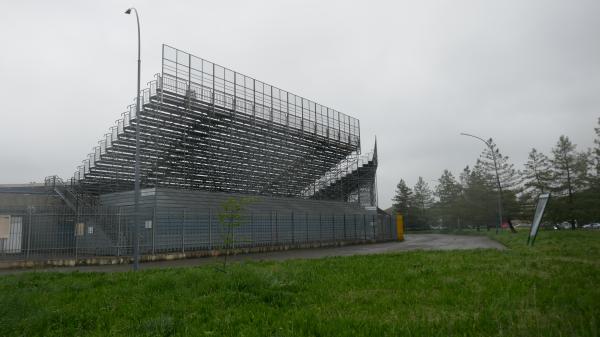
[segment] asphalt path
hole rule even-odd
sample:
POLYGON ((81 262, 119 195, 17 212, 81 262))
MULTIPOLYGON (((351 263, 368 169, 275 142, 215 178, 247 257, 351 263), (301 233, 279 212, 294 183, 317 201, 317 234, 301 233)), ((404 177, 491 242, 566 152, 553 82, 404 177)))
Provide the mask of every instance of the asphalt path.
MULTIPOLYGON (((404 241, 399 241, 369 244, 352 245, 336 247, 305 249, 295 249, 284 251, 261 253, 243 254, 229 257, 230 261, 280 261, 292 259, 315 259, 327 257, 361 255, 378 254, 417 250, 453 250, 476 249, 507 249, 503 245, 485 236, 465 235, 430 234, 407 234, 404 241)), ((52 267, 40 269, 28 269, 0 270, 0 275, 21 273, 34 271, 39 272, 125 272, 131 270, 131 265, 120 265, 86 266, 64 267, 52 267)), ((167 261, 148 262, 139 264, 141 269, 189 267, 212 264, 222 261, 223 257, 201 257, 195 258, 167 261)))

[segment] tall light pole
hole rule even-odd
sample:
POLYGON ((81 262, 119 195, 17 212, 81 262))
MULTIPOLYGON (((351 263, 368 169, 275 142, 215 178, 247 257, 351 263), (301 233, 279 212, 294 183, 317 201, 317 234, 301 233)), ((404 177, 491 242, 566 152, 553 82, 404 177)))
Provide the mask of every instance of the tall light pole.
POLYGON ((125 14, 130 14, 133 9, 136 15, 138 34, 138 49, 137 72, 137 85, 136 108, 135 144, 135 152, 134 203, 134 224, 133 222, 134 230, 134 254, 133 270, 138 270, 139 266, 139 209, 140 187, 140 146, 139 142, 140 128, 140 103, 141 99, 140 94, 140 78, 141 64, 140 53, 141 46, 139 17, 138 12, 133 6, 125 11, 125 14))
POLYGON ((498 192, 498 199, 497 203, 498 211, 498 222, 496 225, 496 235, 499 231, 499 227, 502 222, 502 189, 499 177, 497 162, 495 151, 490 143, 482 138, 471 134, 464 133, 460 133, 460 135, 472 137, 477 139, 481 141, 486 144, 492 154, 494 165, 496 179, 498 192))

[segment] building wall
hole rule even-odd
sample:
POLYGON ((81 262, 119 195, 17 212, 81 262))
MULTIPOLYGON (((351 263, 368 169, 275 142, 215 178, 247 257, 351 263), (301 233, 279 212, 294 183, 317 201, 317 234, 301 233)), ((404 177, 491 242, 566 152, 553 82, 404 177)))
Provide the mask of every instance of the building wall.
MULTIPOLYGON (((140 207, 141 239, 142 252, 157 251, 178 251, 206 249, 222 246, 227 234, 228 228, 222 225, 219 215, 223 213, 222 206, 229 198, 249 197, 253 199, 247 206, 240 226, 233 231, 236 242, 241 245, 270 245, 274 242, 282 244, 305 242, 323 242, 368 240, 377 239, 385 230, 389 236, 391 225, 381 221, 375 212, 365 210, 357 205, 338 201, 308 200, 304 199, 240 195, 218 192, 181 190, 164 188, 142 189, 140 207)), ((120 237, 119 242, 127 242, 132 237, 131 233, 122 229, 131 224, 133 205, 133 191, 106 194, 99 197, 101 206, 117 209, 120 215, 118 234, 114 234, 115 229, 113 220, 111 226, 95 229, 97 238, 120 237)))
MULTIPOLYGON (((206 211, 210 210, 217 211, 222 208, 223 203, 230 198, 252 198, 252 202, 248 204, 246 208, 249 213, 253 212, 257 213, 275 211, 286 211, 300 213, 323 213, 327 214, 338 213, 361 214, 366 211, 356 204, 347 203, 338 201, 314 200, 303 199, 247 195, 205 191, 183 190, 163 188, 142 189, 140 201, 140 207, 181 208, 197 211, 206 211)), ((100 205, 114 207, 125 207, 133 205, 133 191, 105 194, 100 197, 100 205)))
POLYGON ((0 209, 20 208, 27 207, 61 207, 65 205, 58 196, 50 194, 32 193, 26 193, 4 192, 0 191, 0 209))
MULTIPOLYGON (((156 189, 144 189, 140 204, 140 247, 143 254, 196 251, 222 248, 227 246, 229 234, 231 234, 236 248, 245 247, 278 246, 375 240, 391 240, 394 236, 391 218, 386 218, 352 204, 336 201, 323 201, 255 196, 240 219, 241 225, 232 229, 224 224, 227 220, 222 209, 223 202, 232 197, 248 197, 248 195, 238 195, 201 191, 189 191, 160 188, 156 189)), ((59 198, 49 195, 2 194, 4 202, 0 207, 0 214, 10 215, 12 220, 20 226, 19 240, 12 237, 4 241, 12 244, 2 244, 3 258, 8 259, 26 258, 31 259, 61 258, 67 256, 83 257, 90 256, 130 256, 133 250, 134 232, 133 191, 101 195, 100 206, 84 207, 75 212, 64 206, 59 198)))
POLYGON ((0 190, 0 214, 10 215, 13 220, 17 219, 21 223, 19 232, 20 240, 12 239, 10 245, 4 245, 9 254, 18 253, 33 256, 42 253, 47 256, 49 254, 58 255, 67 253, 72 249, 74 241, 73 235, 74 213, 66 207, 60 197, 49 193, 43 188, 29 188, 9 192, 0 190))

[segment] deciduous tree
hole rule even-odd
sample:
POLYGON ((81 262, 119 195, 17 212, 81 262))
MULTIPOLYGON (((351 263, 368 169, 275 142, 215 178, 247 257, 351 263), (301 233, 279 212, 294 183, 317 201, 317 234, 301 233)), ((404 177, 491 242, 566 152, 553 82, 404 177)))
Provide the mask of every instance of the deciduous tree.
POLYGON ((227 263, 227 258, 234 247, 235 249, 235 230, 244 224, 244 217, 247 206, 257 200, 253 197, 242 197, 238 198, 234 197, 230 197, 222 203, 222 208, 217 216, 219 222, 224 230, 222 234, 223 238, 223 244, 226 251, 224 259, 223 267, 226 267, 227 263))

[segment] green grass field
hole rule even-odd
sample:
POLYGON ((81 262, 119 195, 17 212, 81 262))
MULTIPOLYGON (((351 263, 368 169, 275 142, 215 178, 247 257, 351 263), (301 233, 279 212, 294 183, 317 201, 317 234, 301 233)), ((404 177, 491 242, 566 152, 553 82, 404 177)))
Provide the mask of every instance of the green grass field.
POLYGON ((599 336, 600 329, 600 232, 561 231, 557 232, 541 232, 533 250, 525 246, 525 234, 502 234, 497 238, 511 249, 503 251, 486 250, 424 252, 419 251, 384 255, 234 264, 224 273, 211 266, 194 268, 144 271, 137 273, 28 273, 0 277, 0 336, 367 336, 599 336))

